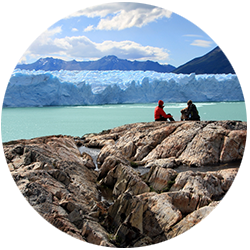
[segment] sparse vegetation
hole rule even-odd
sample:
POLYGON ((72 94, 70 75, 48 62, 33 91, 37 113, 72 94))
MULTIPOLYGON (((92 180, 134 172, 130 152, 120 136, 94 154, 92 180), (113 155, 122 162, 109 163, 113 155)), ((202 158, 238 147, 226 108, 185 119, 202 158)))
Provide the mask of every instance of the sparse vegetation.
POLYGON ((167 186, 162 190, 162 192, 166 192, 170 191, 170 190, 172 186, 175 182, 174 180, 171 180, 167 182, 167 186))
POLYGON ((108 240, 116 246, 119 247, 121 244, 121 240, 119 236, 113 234, 109 234, 108 236, 108 240))
POLYGON ((162 193, 160 192, 162 191, 154 189, 152 185, 148 186, 150 187, 150 192, 162 193))
POLYGON ((131 167, 136 168, 139 166, 138 163, 131 161, 130 163, 131 167))

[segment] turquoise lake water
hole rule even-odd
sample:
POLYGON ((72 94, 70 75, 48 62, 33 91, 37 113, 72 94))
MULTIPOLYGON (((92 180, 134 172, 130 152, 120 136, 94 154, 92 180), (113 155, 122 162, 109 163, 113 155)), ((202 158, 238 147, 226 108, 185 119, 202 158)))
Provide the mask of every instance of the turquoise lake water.
MULTIPOLYGON (((2 142, 19 139, 28 139, 41 136, 63 134, 61 135, 82 136, 88 133, 96 133, 106 129, 110 129, 121 125, 138 122, 149 122, 154 120, 153 114, 156 103, 148 104, 131 104, 84 106, 69 106, 47 107, 8 108, 2 108, 2 115, 1 124, 2 142)), ((245 103, 243 102, 208 102, 206 103, 195 103, 202 120, 238 120, 247 121, 245 103)), ((176 121, 180 121, 180 110, 186 106, 186 103, 166 103, 164 109, 166 113, 171 113, 176 121)))

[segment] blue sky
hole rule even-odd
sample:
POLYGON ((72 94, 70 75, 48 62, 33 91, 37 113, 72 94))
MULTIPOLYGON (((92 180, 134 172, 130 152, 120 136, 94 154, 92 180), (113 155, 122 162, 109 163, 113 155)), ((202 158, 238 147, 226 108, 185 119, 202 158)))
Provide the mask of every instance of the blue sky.
POLYGON ((31 63, 42 57, 50 57, 59 58, 68 61, 73 60, 81 61, 86 60, 96 60, 108 55, 115 55, 119 58, 138 61, 147 60, 157 61, 163 64, 170 64, 177 67, 196 57, 202 56, 210 51, 217 46, 213 40, 205 33, 195 25, 184 18, 167 10, 155 6, 136 3, 117 3, 99 5, 84 9, 74 13, 57 22, 50 27, 35 40, 21 58, 20 63, 31 63))

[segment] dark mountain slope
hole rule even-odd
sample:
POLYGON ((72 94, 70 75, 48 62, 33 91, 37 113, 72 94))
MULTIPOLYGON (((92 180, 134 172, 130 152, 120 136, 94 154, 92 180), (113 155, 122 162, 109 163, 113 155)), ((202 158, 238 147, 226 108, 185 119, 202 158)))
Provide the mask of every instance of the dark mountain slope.
POLYGON ((219 74, 226 73, 226 74, 230 73, 235 74, 234 70, 225 55, 219 47, 214 48, 212 51, 201 57, 196 58, 179 67, 174 70, 173 69, 173 73, 179 73, 188 74, 192 73, 201 74, 219 74))

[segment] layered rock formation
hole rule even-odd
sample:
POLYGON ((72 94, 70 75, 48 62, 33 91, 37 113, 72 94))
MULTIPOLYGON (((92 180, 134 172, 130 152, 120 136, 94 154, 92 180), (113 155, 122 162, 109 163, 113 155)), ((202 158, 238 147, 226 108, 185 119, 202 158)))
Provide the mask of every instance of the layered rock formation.
POLYGON ((29 140, 21 140, 4 143, 4 150, 9 169, 21 192, 31 205, 50 223, 67 234, 87 242, 99 245, 113 247, 138 247, 158 243, 172 238, 186 231, 195 225, 210 213, 228 191, 237 173, 239 164, 244 152, 247 126, 245 122, 230 121, 202 122, 158 122, 129 124, 96 134, 85 135, 81 138, 75 138, 68 136, 52 136, 37 138, 29 140), (80 153, 79 147, 83 145, 88 148, 88 153, 93 148, 99 148, 100 152, 97 159, 98 170, 91 155, 84 152, 80 153))

